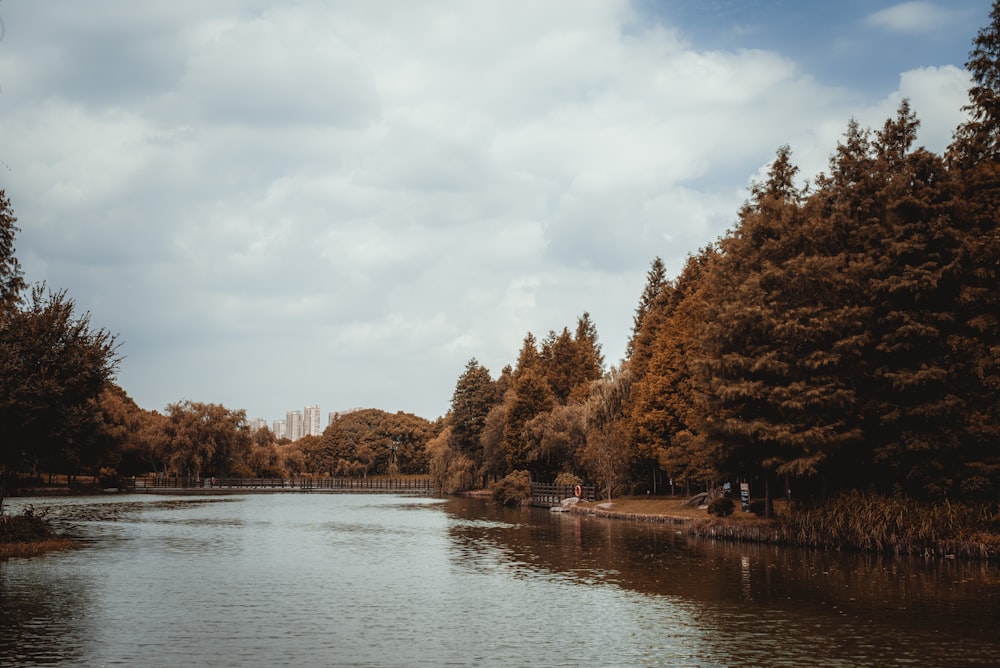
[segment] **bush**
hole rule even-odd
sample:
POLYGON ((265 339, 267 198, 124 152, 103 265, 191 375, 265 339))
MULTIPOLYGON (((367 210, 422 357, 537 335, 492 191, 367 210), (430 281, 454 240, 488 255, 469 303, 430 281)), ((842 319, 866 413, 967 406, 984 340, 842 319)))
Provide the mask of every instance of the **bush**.
POLYGON ((562 472, 555 478, 554 484, 562 486, 573 486, 584 483, 582 482, 584 481, 574 474, 566 472, 562 472))
POLYGON ((36 512, 32 506, 24 510, 18 515, 0 515, 0 543, 22 543, 50 539, 55 535, 46 517, 44 511, 40 513, 36 512))
POLYGON ((506 506, 515 506, 520 505, 526 500, 530 498, 530 477, 528 471, 522 470, 513 472, 493 485, 493 499, 496 504, 506 506))
POLYGON ((750 502, 749 507, 749 511, 759 517, 764 517, 766 510, 766 503, 764 499, 755 499, 750 502))
POLYGON ((735 505, 732 499, 728 497, 719 497, 709 503, 707 510, 710 515, 721 517, 729 517, 734 511, 734 507, 735 505))

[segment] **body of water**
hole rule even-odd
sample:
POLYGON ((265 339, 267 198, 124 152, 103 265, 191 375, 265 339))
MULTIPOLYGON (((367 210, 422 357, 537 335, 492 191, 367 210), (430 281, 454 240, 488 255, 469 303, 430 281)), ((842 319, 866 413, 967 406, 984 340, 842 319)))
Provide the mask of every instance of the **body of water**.
POLYGON ((0 666, 62 665, 359 666, 936 666, 1000 664, 1000 567, 991 564, 905 559, 731 544, 693 539, 675 527, 639 524, 531 509, 499 510, 480 500, 357 494, 263 494, 214 497, 115 495, 100 498, 14 499, 9 511, 31 503, 85 543, 84 548, 0 563, 0 666))

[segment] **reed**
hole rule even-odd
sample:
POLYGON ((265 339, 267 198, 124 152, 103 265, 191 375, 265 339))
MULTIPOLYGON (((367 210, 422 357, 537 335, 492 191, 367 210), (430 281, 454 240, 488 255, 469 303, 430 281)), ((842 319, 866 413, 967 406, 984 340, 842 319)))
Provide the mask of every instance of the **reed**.
POLYGON ((947 500, 937 504, 921 503, 906 497, 890 497, 854 491, 837 497, 821 504, 794 506, 777 519, 777 531, 784 542, 827 549, 850 549, 878 553, 935 555, 957 555, 980 558, 995 558, 1000 555, 1000 534, 996 533, 996 508, 951 503, 947 500))

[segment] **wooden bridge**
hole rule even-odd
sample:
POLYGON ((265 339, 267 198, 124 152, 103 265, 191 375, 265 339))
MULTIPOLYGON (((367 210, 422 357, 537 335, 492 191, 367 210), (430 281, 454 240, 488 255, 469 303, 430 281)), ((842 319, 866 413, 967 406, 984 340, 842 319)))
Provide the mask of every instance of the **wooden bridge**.
POLYGON ((531 493, 531 505, 541 507, 553 507, 561 505, 563 499, 576 496, 585 501, 592 501, 596 499, 596 487, 592 485, 563 485, 536 483, 530 483, 531 493))
POLYGON ((369 492, 392 493, 432 494, 436 491, 430 478, 384 478, 380 477, 364 478, 325 478, 303 477, 279 478, 201 478, 178 476, 144 476, 124 479, 124 489, 129 492, 170 494, 175 493, 194 494, 278 492, 305 492, 350 493, 369 492))

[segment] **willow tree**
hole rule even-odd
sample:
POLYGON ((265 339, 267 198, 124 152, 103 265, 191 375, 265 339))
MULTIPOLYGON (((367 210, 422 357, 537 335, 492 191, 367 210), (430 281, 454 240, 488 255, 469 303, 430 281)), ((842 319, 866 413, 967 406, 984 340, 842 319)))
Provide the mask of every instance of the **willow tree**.
POLYGON ((224 405, 186 400, 167 405, 167 418, 163 424, 170 450, 169 462, 172 469, 178 474, 197 478, 203 476, 227 476, 244 467, 252 447, 252 441, 244 409, 227 409, 224 405))
POLYGON ((605 497, 610 500, 617 489, 626 483, 636 457, 635 444, 628 434, 625 413, 632 387, 631 373, 626 369, 613 368, 602 377, 592 382, 589 387, 589 396, 583 407, 583 416, 586 434, 585 440, 577 455, 580 466, 605 488, 605 497))
POLYGON ((503 439, 502 448, 509 471, 530 469, 530 463, 535 460, 534 452, 538 448, 527 425, 537 416, 549 411, 558 404, 548 383, 539 369, 530 366, 525 369, 518 369, 504 401, 503 420, 503 439))

